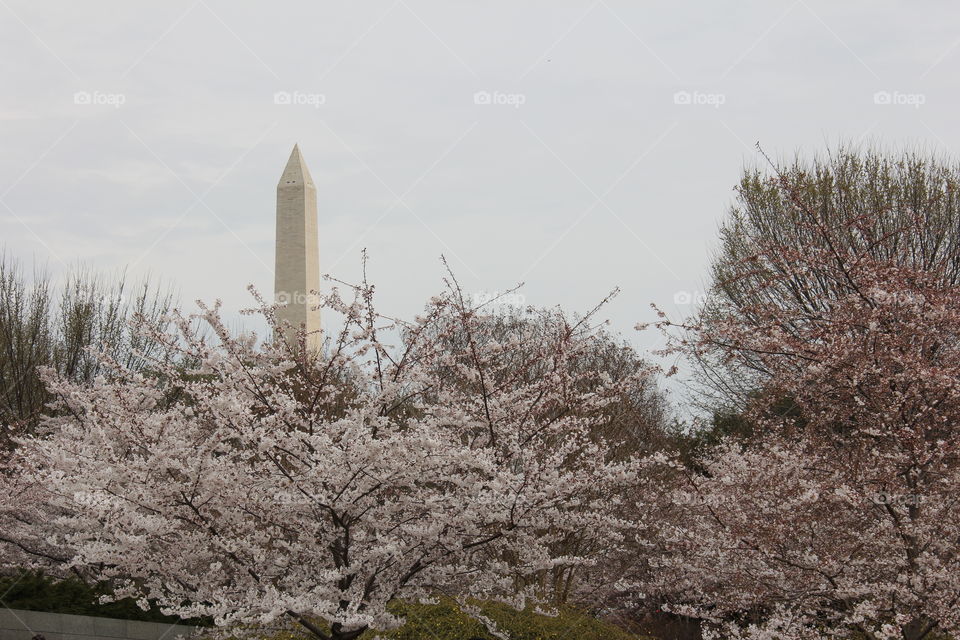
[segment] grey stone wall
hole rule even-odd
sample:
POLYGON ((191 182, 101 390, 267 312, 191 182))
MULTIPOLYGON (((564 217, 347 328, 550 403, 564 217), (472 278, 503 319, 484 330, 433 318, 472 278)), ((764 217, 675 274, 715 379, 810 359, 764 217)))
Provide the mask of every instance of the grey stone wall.
POLYGON ((174 640, 179 636, 188 637, 196 631, 195 627, 180 625, 53 613, 0 608, 0 640, 29 640, 38 634, 49 640, 174 640))

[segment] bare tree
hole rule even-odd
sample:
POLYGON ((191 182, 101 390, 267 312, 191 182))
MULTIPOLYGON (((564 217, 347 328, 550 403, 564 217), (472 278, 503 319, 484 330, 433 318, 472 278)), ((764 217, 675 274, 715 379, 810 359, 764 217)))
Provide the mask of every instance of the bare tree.
POLYGON ((141 369, 148 360, 156 357, 160 345, 153 344, 129 329, 129 321, 140 315, 151 325, 161 327, 165 324, 164 316, 173 306, 175 298, 170 288, 162 288, 148 278, 132 285, 123 274, 112 278, 82 269, 70 273, 62 286, 56 288, 49 273, 39 268, 29 274, 19 262, 6 254, 0 254, 0 424, 6 426, 0 446, 8 447, 10 433, 33 429, 50 398, 38 375, 37 367, 49 367, 69 379, 79 382, 90 381, 101 371, 102 363, 90 349, 105 351, 112 358, 134 369, 141 369))

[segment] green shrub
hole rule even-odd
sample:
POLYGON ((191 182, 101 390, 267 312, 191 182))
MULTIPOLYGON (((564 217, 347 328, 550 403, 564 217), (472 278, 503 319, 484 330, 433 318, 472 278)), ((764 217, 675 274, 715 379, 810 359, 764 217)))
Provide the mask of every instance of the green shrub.
POLYGON ((84 615, 153 622, 178 623, 207 626, 210 622, 201 620, 182 621, 178 618, 164 615, 156 607, 144 612, 132 598, 109 603, 99 604, 99 596, 109 593, 105 585, 90 586, 75 577, 58 580, 37 572, 26 571, 18 574, 0 577, 0 604, 9 608, 79 615, 84 615))
MULTIPOLYGON (((540 615, 530 610, 517 611, 506 605, 486 602, 478 604, 483 614, 495 622, 499 629, 509 633, 512 640, 644 640, 641 636, 634 635, 571 608, 562 609, 557 616, 540 615)), ((480 623, 463 613, 453 599, 444 598, 437 604, 423 604, 397 601, 388 606, 391 612, 406 619, 404 627, 388 632, 367 631, 359 640, 372 640, 378 636, 387 640, 468 640, 476 637, 485 640, 497 640, 480 623)), ((303 634, 281 633, 271 636, 270 640, 303 640, 311 637, 304 630, 303 634)))
MULTIPOLYGON (((10 608, 156 622, 208 625, 210 621, 198 620, 182 621, 178 618, 164 615, 156 609, 142 611, 131 598, 99 605, 98 597, 107 592, 104 585, 90 586, 77 578, 57 580, 38 572, 24 572, 17 575, 0 577, 0 604, 10 608)), ((640 636, 633 635, 572 608, 563 608, 557 616, 545 616, 529 610, 517 611, 502 603, 477 603, 484 615, 494 621, 500 629, 509 633, 512 640, 639 640, 640 636)), ((360 640, 371 640, 378 635, 388 640, 466 640, 473 638, 496 640, 480 623, 463 613, 453 599, 444 598, 437 604, 423 604, 398 601, 390 605, 391 612, 406 619, 404 627, 388 632, 366 632, 360 640)), ((277 633, 270 640, 301 640, 312 638, 304 630, 303 634, 277 633)))

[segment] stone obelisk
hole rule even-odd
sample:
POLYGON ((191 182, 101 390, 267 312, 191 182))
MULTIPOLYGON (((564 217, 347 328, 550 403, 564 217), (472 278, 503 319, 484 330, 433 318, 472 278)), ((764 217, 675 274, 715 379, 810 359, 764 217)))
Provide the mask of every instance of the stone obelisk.
POLYGON ((320 314, 316 297, 312 292, 319 290, 320 283, 318 243, 316 188, 298 146, 295 144, 277 187, 276 225, 275 301, 288 304, 278 311, 278 320, 289 321, 294 329, 285 335, 276 335, 275 339, 285 339, 291 344, 296 344, 296 328, 304 327, 307 333, 306 349, 315 353, 321 348, 320 325, 320 314))

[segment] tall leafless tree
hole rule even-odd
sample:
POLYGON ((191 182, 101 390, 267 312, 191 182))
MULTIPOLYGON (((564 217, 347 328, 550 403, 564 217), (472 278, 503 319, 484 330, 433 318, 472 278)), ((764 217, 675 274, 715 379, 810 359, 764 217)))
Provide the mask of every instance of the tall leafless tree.
POLYGON ((8 254, 0 254, 0 424, 6 427, 1 445, 9 446, 10 433, 33 429, 50 399, 38 375, 38 367, 48 367, 75 381, 90 381, 101 371, 100 361, 90 350, 103 350, 116 360, 130 367, 139 368, 161 348, 129 330, 129 321, 136 316, 143 316, 151 325, 164 326, 164 316, 175 303, 174 293, 148 278, 132 284, 124 274, 110 277, 82 268, 67 274, 62 284, 57 286, 48 271, 37 267, 30 271, 8 254))

